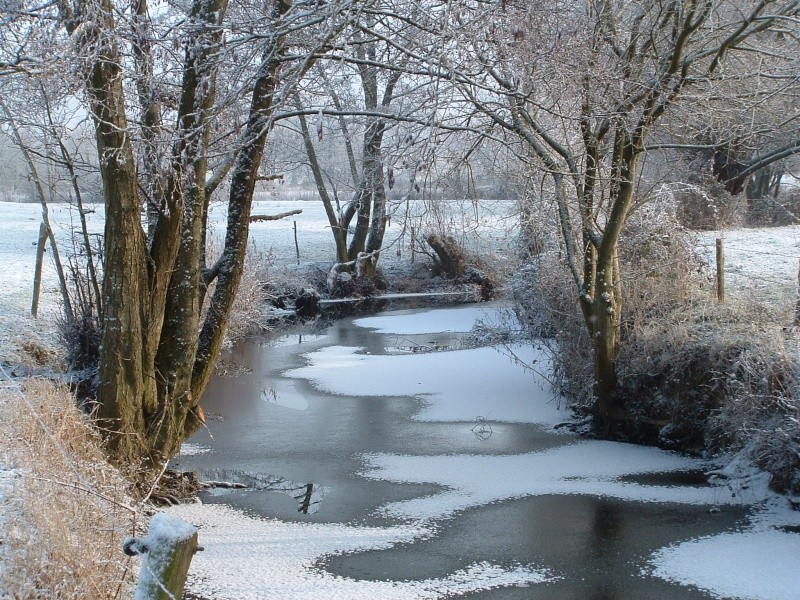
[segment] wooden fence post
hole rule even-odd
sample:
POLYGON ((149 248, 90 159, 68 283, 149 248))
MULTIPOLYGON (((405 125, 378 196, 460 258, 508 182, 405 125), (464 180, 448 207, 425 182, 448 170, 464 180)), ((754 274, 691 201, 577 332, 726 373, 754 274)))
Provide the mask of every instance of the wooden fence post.
POLYGON ((195 552, 199 550, 197 528, 166 513, 158 513, 151 518, 148 535, 143 538, 126 538, 123 544, 123 551, 129 555, 142 555, 141 567, 135 596, 136 600, 181 600, 191 561, 195 552))
POLYGON ((723 240, 720 238, 716 238, 716 276, 717 300, 721 303, 725 303, 725 292, 724 269, 724 257, 723 240))
POLYGON ((45 249, 45 245, 47 238, 47 229, 46 225, 43 221, 40 225, 39 235, 37 245, 33 290, 33 296, 31 308, 31 313, 34 318, 38 318, 38 307, 40 296, 43 265, 43 260, 45 249))
POLYGON ((798 282, 797 297, 795 311, 794 326, 800 326, 800 260, 798 261, 798 265, 797 284, 798 282))
POLYGON ((294 239, 296 251, 297 264, 299 265, 300 263, 300 253, 297 235, 297 222, 293 220, 294 239))

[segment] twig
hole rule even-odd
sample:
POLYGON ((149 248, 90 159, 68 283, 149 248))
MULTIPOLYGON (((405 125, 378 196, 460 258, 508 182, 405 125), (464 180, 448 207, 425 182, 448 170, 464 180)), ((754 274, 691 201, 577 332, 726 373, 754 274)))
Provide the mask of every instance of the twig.
POLYGON ((78 484, 71 483, 32 475, 27 476, 32 480, 50 483, 70 488, 90 494, 102 499, 109 503, 129 511, 136 516, 139 510, 126 504, 113 499, 101 493, 78 484))

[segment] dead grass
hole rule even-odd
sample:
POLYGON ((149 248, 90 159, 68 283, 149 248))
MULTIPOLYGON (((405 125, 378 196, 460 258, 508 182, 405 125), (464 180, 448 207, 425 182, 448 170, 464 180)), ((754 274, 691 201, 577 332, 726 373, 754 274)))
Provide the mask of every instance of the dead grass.
POLYGON ((121 551, 123 536, 136 534, 137 514, 127 493, 129 483, 107 463, 101 450, 99 437, 86 418, 75 406, 75 401, 68 391, 43 381, 29 380, 23 389, 9 382, 0 391, 0 426, 7 463, 13 465, 17 474, 11 501, 6 510, 11 512, 3 523, 4 564, 0 576, 3 597, 21 598, 97 599, 130 597, 138 568, 121 551))

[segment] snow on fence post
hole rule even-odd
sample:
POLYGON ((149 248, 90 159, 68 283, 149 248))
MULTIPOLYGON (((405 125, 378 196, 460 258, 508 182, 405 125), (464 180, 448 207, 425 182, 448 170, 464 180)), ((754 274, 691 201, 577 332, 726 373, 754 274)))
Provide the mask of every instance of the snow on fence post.
POLYGON ((722 238, 716 238, 716 276, 717 300, 721 303, 725 303, 725 292, 724 269, 724 255, 723 242, 722 238))
POLYGON ((148 536, 141 538, 126 538, 123 544, 123 551, 129 555, 141 555, 141 568, 134 600, 181 600, 190 564, 195 552, 201 549, 198 545, 198 533, 195 527, 166 513, 158 513, 151 518, 148 536))

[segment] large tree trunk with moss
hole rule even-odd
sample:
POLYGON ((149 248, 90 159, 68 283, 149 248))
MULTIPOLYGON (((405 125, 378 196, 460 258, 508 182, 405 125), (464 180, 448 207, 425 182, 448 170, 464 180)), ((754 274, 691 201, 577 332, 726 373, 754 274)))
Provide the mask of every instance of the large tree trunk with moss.
MULTIPOLYGON (((186 437, 202 425, 203 417, 198 402, 208 382, 220 347, 242 271, 247 242, 251 201, 264 146, 283 53, 283 38, 276 36, 266 51, 254 83, 248 121, 234 169, 230 191, 227 235, 221 260, 205 273, 202 269, 206 198, 207 149, 222 30, 220 26, 228 0, 195 0, 191 10, 176 133, 169 173, 160 204, 164 206, 152 231, 151 243, 142 226, 140 188, 128 127, 119 55, 113 33, 115 27, 110 0, 81 3, 77 15, 64 8, 67 28, 77 36, 86 55, 92 57, 87 75, 87 89, 94 119, 106 209, 102 331, 97 418, 113 460, 139 468, 142 480, 161 470, 186 437), (216 286, 204 323, 199 323, 205 288, 215 278, 216 286)), ((289 9, 289 2, 275 2, 272 17, 278 18, 289 9)))

